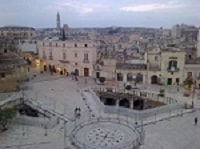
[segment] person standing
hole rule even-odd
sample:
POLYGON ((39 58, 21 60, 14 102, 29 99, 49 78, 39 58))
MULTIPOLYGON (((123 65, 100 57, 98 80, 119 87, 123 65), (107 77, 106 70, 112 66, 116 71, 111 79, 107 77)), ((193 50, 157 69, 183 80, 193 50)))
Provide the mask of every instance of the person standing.
POLYGON ((194 124, 197 125, 198 123, 198 118, 196 116, 194 119, 194 124))

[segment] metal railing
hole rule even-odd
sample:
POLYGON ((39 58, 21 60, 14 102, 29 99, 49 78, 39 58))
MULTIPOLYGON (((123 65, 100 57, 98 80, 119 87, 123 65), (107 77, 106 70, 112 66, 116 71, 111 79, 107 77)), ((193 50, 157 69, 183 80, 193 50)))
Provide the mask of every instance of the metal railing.
POLYGON ((172 114, 181 115, 183 114, 183 110, 185 106, 185 104, 181 102, 174 102, 170 104, 154 108, 150 109, 148 109, 140 111, 127 108, 122 107, 112 106, 105 105, 101 102, 99 97, 96 94, 90 87, 89 90, 92 95, 94 100, 99 107, 99 110, 102 112, 110 114, 114 114, 121 115, 135 119, 135 121, 145 120, 146 119, 151 117, 155 117, 159 115, 165 114, 165 117, 168 117, 172 115, 172 114))
POLYGON ((92 120, 82 122, 77 128, 73 130, 72 135, 70 137, 71 142, 73 142, 73 143, 77 148, 82 149, 94 149, 94 146, 79 140, 76 136, 76 133, 82 128, 88 125, 89 125, 101 122, 105 122, 109 121, 110 122, 119 124, 124 125, 131 129, 136 135, 136 136, 135 140, 127 141, 126 141, 119 145, 111 147, 108 148, 111 149, 138 149, 141 144, 141 142, 144 138, 144 133, 141 133, 139 129, 135 127, 134 126, 136 125, 129 123, 130 124, 124 123, 120 123, 119 119, 113 119, 115 118, 110 119, 102 118, 99 118, 95 119, 90 119, 92 120))

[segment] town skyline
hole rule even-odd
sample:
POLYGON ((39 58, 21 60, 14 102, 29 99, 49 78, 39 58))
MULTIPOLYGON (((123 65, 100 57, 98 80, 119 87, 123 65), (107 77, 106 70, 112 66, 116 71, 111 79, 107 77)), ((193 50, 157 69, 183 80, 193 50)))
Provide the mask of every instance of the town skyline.
POLYGON ((113 26, 128 27, 144 27, 157 28, 161 27, 166 28, 170 28, 176 24, 186 24, 198 26, 200 25, 200 18, 198 17, 199 1, 195 0, 188 1, 184 0, 177 0, 165 1, 161 0, 135 1, 133 2, 129 0, 124 1, 120 1, 119 0, 117 4, 114 0, 106 1, 96 1, 86 0, 82 1, 62 0, 51 1, 53 0, 35 1, 31 0, 27 2, 28 1, 22 0, 17 0, 13 2, 9 2, 5 0, 1 0, 1 4, 0 8, 2 12, 0 13, 0 17, 1 21, 0 26, 16 25, 19 26, 30 26, 36 28, 47 28, 55 26, 56 13, 59 12, 61 19, 61 25, 66 24, 73 28, 86 27, 100 27, 100 28, 113 26))

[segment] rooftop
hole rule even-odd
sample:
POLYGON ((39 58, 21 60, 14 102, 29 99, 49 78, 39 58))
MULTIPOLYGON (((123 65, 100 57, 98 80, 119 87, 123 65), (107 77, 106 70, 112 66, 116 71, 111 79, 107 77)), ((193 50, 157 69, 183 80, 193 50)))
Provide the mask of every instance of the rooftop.
POLYGON ((117 63, 116 68, 119 69, 127 69, 140 70, 146 70, 147 69, 147 65, 145 64, 135 64, 121 63, 117 63))

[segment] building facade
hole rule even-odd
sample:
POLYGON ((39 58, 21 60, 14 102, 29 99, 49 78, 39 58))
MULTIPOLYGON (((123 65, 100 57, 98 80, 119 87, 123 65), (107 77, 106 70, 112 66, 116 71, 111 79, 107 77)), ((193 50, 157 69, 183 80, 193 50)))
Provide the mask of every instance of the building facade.
POLYGON ((34 38, 37 34, 35 29, 30 27, 25 27, 11 26, 7 26, 5 27, 1 27, 0 30, 0 37, 9 37, 15 39, 30 39, 34 38))
POLYGON ((0 92, 5 92, 16 91, 18 86, 20 82, 25 81, 28 79, 28 75, 27 66, 25 61, 15 54, 13 53, 9 53, 6 51, 0 50, 0 92))
POLYGON ((166 48, 161 50, 159 49, 154 49, 150 51, 147 52, 147 57, 146 63, 137 64, 133 64, 114 61, 113 59, 107 60, 109 59, 104 59, 103 61, 103 65, 98 66, 100 75, 108 79, 109 81, 112 77, 112 80, 117 80, 117 81, 126 83, 127 82, 148 84, 177 85, 183 84, 184 80, 185 60, 185 52, 179 49, 175 48, 166 48))
POLYGON ((60 72, 67 75, 68 74, 74 73, 79 76, 92 76, 93 74, 93 69, 94 65, 96 62, 96 42, 92 41, 70 41, 50 40, 46 40, 42 41, 39 41, 37 44, 38 54, 39 52, 39 57, 41 60, 41 70, 46 70, 51 67, 55 68, 57 72, 60 72))

